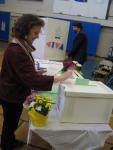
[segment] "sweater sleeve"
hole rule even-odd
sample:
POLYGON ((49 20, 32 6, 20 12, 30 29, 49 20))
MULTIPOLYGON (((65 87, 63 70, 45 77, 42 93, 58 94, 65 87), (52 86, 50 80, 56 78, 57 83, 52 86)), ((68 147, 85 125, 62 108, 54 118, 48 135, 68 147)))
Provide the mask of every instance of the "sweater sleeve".
POLYGON ((27 55, 21 47, 16 47, 15 45, 15 48, 13 48, 9 50, 8 49, 7 58, 6 58, 10 69, 11 69, 13 74, 14 74, 15 77, 13 78, 18 82, 19 82, 23 85, 29 87, 30 89, 34 89, 40 91, 51 90, 54 78, 53 76, 40 75, 39 76, 35 70, 34 66, 28 55, 27 55))

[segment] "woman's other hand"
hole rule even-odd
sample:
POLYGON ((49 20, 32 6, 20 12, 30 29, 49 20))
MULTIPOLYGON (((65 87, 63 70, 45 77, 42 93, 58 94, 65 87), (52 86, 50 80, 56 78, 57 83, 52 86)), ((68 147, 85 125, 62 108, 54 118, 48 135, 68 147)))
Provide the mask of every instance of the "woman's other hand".
POLYGON ((45 69, 40 69, 36 71, 38 75, 42 75, 46 72, 48 71, 45 69))

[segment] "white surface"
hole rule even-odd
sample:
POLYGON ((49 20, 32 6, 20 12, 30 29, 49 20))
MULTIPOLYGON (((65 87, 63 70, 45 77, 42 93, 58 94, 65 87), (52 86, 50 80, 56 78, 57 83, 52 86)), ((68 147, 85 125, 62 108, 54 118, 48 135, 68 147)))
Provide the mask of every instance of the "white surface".
POLYGON ((31 122, 29 124, 29 130, 28 135, 27 144, 29 144, 31 139, 32 133, 32 131, 38 134, 43 138, 49 142, 55 149, 56 150, 95 150, 100 147, 103 146, 105 141, 108 136, 112 134, 112 129, 106 124, 81 124, 63 123, 59 123, 57 119, 57 112, 58 114, 56 107, 54 106, 50 114, 49 119, 48 125, 44 127, 37 127, 33 126, 31 122))
POLYGON ((48 69, 47 70, 46 75, 54 75, 58 73, 63 67, 63 66, 62 62, 60 62, 45 60, 39 59, 35 59, 35 63, 37 63, 38 62, 40 67, 48 69))
POLYGON ((44 57, 44 51, 46 43, 45 44, 46 39, 47 25, 47 20, 48 22, 47 18, 42 18, 40 19, 44 19, 43 20, 45 24, 46 25, 42 28, 38 38, 34 40, 33 45, 36 49, 34 52, 32 52, 33 57, 36 59, 36 58, 40 58, 40 59, 44 57))
POLYGON ((109 1, 105 0, 89 0, 86 2, 84 2, 84 3, 73 0, 54 0, 53 11, 53 12, 58 13, 66 14, 71 15, 79 15, 87 17, 94 17, 102 19, 105 19, 106 17, 106 15, 108 4, 109 1), (94 9, 95 8, 97 9, 94 9))
MULTIPOLYGON (((39 63, 39 66, 43 68, 46 68, 47 70, 48 71, 44 74, 49 75, 53 75, 58 74, 59 76, 59 70, 60 72, 63 67, 63 63, 61 62, 56 61, 52 61, 41 59, 35 59, 35 64, 37 69, 37 63, 39 63)), ((70 83, 68 84, 72 83, 73 84, 74 83, 76 78, 83 78, 75 69, 75 74, 74 72, 73 77, 68 79, 63 82, 63 83, 67 84, 70 83)))
POLYGON ((77 85, 70 83, 72 84, 62 84, 60 87, 58 99, 57 103, 60 114, 60 121, 63 122, 82 123, 108 123, 112 111, 113 105, 113 91, 103 84, 103 83, 95 81, 90 81, 89 85, 77 85))
POLYGON ((97 98, 95 97, 99 98, 97 97, 109 98, 113 98, 113 90, 112 90, 106 86, 106 85, 101 82, 95 81, 89 81, 89 84, 87 85, 76 85, 76 83, 74 84, 63 84, 64 88, 65 88, 66 96, 73 96, 71 97, 75 96, 76 98, 76 96, 85 97, 93 97, 97 98))

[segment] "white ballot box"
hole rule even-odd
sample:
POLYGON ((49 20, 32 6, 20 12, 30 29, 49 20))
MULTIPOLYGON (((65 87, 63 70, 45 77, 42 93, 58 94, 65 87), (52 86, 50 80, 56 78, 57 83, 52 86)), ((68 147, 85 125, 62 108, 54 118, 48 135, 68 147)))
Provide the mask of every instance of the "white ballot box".
POLYGON ((113 106, 113 91, 101 82, 97 81, 88 81, 90 82, 86 85, 72 84, 61 84, 59 91, 57 104, 59 111, 59 116, 60 122, 64 122, 81 123, 103 123, 105 124, 109 122, 109 121, 113 106))

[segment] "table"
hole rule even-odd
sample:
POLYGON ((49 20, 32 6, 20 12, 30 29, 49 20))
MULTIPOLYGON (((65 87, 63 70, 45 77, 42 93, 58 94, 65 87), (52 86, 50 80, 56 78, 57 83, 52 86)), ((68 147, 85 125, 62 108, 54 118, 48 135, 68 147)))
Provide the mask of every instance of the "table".
MULTIPOLYGON (((37 127, 33 125, 31 121, 29 121, 29 125, 27 141, 27 145, 29 144, 32 137, 32 132, 34 132, 38 134, 44 139, 50 143, 55 149, 56 150, 95 150, 98 148, 99 148, 104 145, 104 143, 107 138, 108 137, 113 134, 112 130, 108 124, 87 124, 67 123, 61 123, 59 120, 60 113, 58 108, 56 104, 54 104, 51 111, 49 115, 49 118, 47 126, 43 127, 37 127)), ((41 64, 44 68, 46 63, 46 67, 49 72, 48 74, 56 74, 62 67, 63 66, 59 63, 49 62, 41 61, 41 64), (55 70, 53 68, 54 65, 54 68, 58 68, 55 70)), ((79 76, 79 78, 81 78, 83 77, 78 74, 78 76, 76 71, 76 76, 74 76, 74 79, 68 79, 68 80, 63 83, 65 84, 73 84, 75 78, 79 76)))
POLYGON ((57 109, 56 105, 54 105, 49 115, 49 118, 47 126, 41 127, 37 127, 33 125, 31 121, 29 121, 29 127, 27 141, 27 145, 29 144, 32 136, 32 132, 35 132, 52 145, 55 149, 56 150, 95 150, 98 148, 99 148, 104 145, 105 140, 111 135, 113 134, 112 130, 108 124, 83 124, 65 123, 60 123, 58 119, 59 119, 59 113, 57 109))

